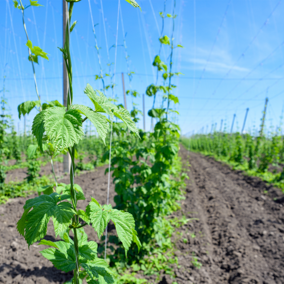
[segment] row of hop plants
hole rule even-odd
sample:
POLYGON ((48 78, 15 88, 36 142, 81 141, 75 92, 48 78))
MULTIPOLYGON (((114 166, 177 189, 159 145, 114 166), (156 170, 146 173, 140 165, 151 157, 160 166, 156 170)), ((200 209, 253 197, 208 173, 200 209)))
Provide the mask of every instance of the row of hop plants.
POLYGON ((276 132, 266 136, 262 135, 242 134, 239 132, 233 133, 215 132, 211 134, 198 134, 188 138, 183 138, 183 143, 192 151, 199 152, 208 155, 212 155, 221 160, 229 163, 233 165, 235 169, 247 170, 249 174, 258 176, 264 178, 264 180, 274 183, 284 189, 284 138, 280 131, 276 132))

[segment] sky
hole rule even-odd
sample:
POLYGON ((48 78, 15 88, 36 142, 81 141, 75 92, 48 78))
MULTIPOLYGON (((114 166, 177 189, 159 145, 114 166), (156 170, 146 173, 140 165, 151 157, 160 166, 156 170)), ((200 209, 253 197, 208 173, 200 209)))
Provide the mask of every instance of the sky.
MULTIPOLYGON (((135 90, 141 95, 136 98, 127 97, 128 110, 132 109, 133 103, 142 110, 142 97, 148 85, 156 83, 156 70, 152 65, 153 59, 159 52, 159 40, 162 28, 162 20, 158 13, 165 10, 172 15, 175 1, 174 44, 183 46, 174 49, 172 70, 183 74, 171 80, 176 87, 173 92, 179 99, 179 103, 171 107, 181 113, 171 118, 179 123, 183 135, 210 131, 214 128, 219 131, 223 120, 222 128, 230 132, 234 113, 236 117, 233 131, 241 131, 247 108, 249 108, 244 132, 254 131, 259 129, 265 98, 269 99, 266 120, 266 129, 274 131, 281 125, 284 97, 284 37, 282 32, 284 28, 284 0, 137 0, 142 11, 134 8, 124 0, 83 0, 75 4, 72 21, 78 21, 71 35, 71 49, 74 80, 74 103, 82 103, 92 106, 83 90, 88 83, 95 89, 102 89, 102 82, 95 79, 95 75, 102 73, 114 74, 113 81, 116 85, 113 93, 108 90, 107 97, 115 96, 119 103, 123 103, 122 72, 124 73, 126 90, 135 90), (100 69, 96 46, 97 39, 101 64, 100 69), (135 72, 131 81, 126 74, 130 72, 135 72)), ((27 40, 24 31, 21 12, 13 7, 13 0, 0 0, 0 90, 3 90, 3 78, 6 73, 5 88, 9 111, 13 116, 16 127, 22 133, 24 122, 18 119, 17 106, 24 101, 37 99, 34 85, 32 68, 28 58, 27 40)), ((41 59, 36 67, 36 74, 39 91, 42 101, 58 100, 62 103, 62 56, 58 47, 62 47, 62 1, 54 0, 38 0, 44 7, 30 7, 25 12, 25 20, 29 37, 33 44, 42 48, 49 55, 49 60, 41 59)), ((173 18, 165 18, 163 34, 171 37, 173 29, 173 18)), ((162 60, 169 63, 170 47, 164 47, 160 54, 162 60)), ((153 98, 145 96, 145 112, 152 108, 153 98)), ((36 109, 27 118, 27 127, 31 126, 36 109)), ((146 130, 150 130, 151 122, 147 116, 146 121, 146 130)), ((160 106, 162 101, 161 94, 157 98, 156 106, 160 106)), ((23 5, 29 5, 29 0, 23 0, 23 5)), ((143 119, 137 125, 143 129, 143 119)), ((110 77, 106 77, 106 84, 110 84, 110 77)), ((158 84, 162 84, 162 79, 158 78, 158 84)))

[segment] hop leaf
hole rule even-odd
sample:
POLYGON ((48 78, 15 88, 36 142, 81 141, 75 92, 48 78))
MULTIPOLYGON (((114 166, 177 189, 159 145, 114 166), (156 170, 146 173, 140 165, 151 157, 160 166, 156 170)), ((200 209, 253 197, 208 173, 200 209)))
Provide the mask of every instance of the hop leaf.
POLYGON ((125 249, 125 254, 128 251, 132 241, 136 243, 139 250, 141 246, 139 239, 135 230, 135 222, 133 217, 130 213, 117 210, 116 209, 112 209, 111 205, 105 206, 102 207, 96 200, 92 198, 92 200, 87 207, 86 212, 88 214, 93 227, 98 234, 99 238, 104 231, 109 221, 112 220, 115 225, 117 232, 117 234, 125 249))
POLYGON ((113 112, 111 111, 117 108, 102 92, 101 92, 97 90, 95 91, 88 83, 86 88, 84 92, 90 99, 93 103, 95 107, 95 111, 97 112, 101 112, 105 113, 111 117, 113 117, 113 112), (97 94, 98 92, 99 96, 97 94))
POLYGON ((82 119, 80 114, 76 109, 71 109, 66 112, 64 108, 60 107, 52 107, 44 111, 44 125, 46 130, 46 134, 57 150, 59 152, 78 143, 82 138, 84 134, 82 127, 82 119))
POLYGON ((72 108, 75 109, 88 118, 96 128, 97 131, 99 135, 105 143, 105 140, 108 128, 107 118, 105 116, 95 112, 91 109, 83 105, 73 105, 72 108))
POLYGON ((19 119, 21 119, 21 115, 23 115, 23 116, 30 113, 32 109, 33 109, 37 106, 40 107, 40 105, 41 105, 39 100, 37 101, 28 101, 21 103, 23 104, 18 105, 18 111, 19 119))
POLYGON ((69 197, 67 195, 61 196, 56 193, 52 193, 51 195, 41 195, 33 199, 27 200, 24 209, 24 213, 22 217, 17 224, 17 228, 20 234, 24 236, 29 246, 30 245, 37 241, 41 239, 46 235, 47 229, 47 224, 52 216, 56 222, 66 229, 67 229, 75 212, 71 207, 71 203, 65 202, 57 203, 69 197))
POLYGON ((92 200, 86 209, 86 212, 89 217, 91 222, 94 229, 97 233, 99 238, 100 238, 104 231, 109 221, 109 215, 107 211, 105 210, 103 210, 102 206, 94 199, 92 197, 92 200))
POLYGON ((113 112, 116 117, 120 119, 126 124, 129 129, 129 130, 133 131, 139 138, 139 132, 136 126, 134 121, 131 118, 130 114, 126 109, 122 108, 121 108, 119 109, 118 109, 113 112))
MULTIPOLYGON (((48 54, 41 49, 41 48, 37 46, 33 46, 31 41, 29 39, 26 44, 27 48, 28 46, 31 51, 32 55, 32 56, 36 58, 36 62, 37 61, 37 57, 39 56, 45 59, 49 60, 48 56, 47 56, 48 54)), ((36 2, 38 1, 34 1, 32 2, 36 2)))
POLYGON ((44 117, 45 111, 42 111, 36 115, 33 121, 32 130, 33 135, 36 137, 38 144, 41 150, 42 152, 43 150, 42 145, 42 141, 43 135, 45 131, 44 122, 44 117))

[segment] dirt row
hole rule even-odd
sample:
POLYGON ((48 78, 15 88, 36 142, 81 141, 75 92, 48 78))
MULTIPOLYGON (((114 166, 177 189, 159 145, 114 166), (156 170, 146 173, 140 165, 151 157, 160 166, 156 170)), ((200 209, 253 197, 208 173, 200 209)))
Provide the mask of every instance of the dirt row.
POLYGON ((181 255, 179 259, 182 266, 187 268, 181 273, 177 274, 177 283, 232 283, 236 284, 243 283, 251 283, 276 284, 284 283, 284 217, 282 204, 283 200, 281 191, 265 184, 260 179, 246 176, 241 172, 232 171, 229 167, 210 158, 194 153, 189 153, 182 147, 181 154, 185 160, 187 156, 191 166, 187 183, 187 198, 183 205, 183 210, 190 217, 196 217, 200 220, 192 223, 191 231, 195 232, 196 237, 192 239, 188 247, 180 242, 179 246, 181 255), (200 269, 190 267, 191 255, 193 251, 202 265, 200 269), (191 214, 185 210, 193 212, 191 214))
MULTIPOLYGON (((185 200, 181 202, 182 208, 171 217, 197 218, 191 220, 185 225, 177 229, 172 239, 176 249, 175 253, 178 258, 180 267, 175 269, 176 279, 172 279, 167 275, 162 275, 162 279, 158 284, 172 284, 174 281, 179 284, 193 284, 206 283, 210 284, 229 283, 284 283, 284 236, 282 194, 278 189, 268 186, 257 178, 246 177, 240 172, 236 172, 214 160, 194 153, 190 153, 182 147, 180 153, 183 159, 185 169, 189 169, 185 200)), ((25 198, 17 198, 0 207, 0 221, 2 225, 0 229, 0 283, 14 284, 23 283, 31 284, 38 283, 62 283, 71 278, 71 274, 63 273, 52 267, 51 263, 42 257, 39 252, 44 247, 33 244, 28 251, 27 245, 16 229, 16 223, 21 216, 25 198)), ((106 198, 107 178, 104 174, 105 167, 100 167, 94 172, 90 172, 77 177, 75 182, 81 185, 85 193, 86 200, 81 202, 79 207, 84 208, 93 196, 101 203, 105 203, 106 198)), ((91 227, 85 229, 91 240, 96 240, 97 236, 91 227)), ((50 222, 47 239, 54 240, 53 228, 50 222)), ((112 184, 109 199, 113 201, 114 191, 112 184)), ((67 183, 69 180, 61 180, 67 183)))

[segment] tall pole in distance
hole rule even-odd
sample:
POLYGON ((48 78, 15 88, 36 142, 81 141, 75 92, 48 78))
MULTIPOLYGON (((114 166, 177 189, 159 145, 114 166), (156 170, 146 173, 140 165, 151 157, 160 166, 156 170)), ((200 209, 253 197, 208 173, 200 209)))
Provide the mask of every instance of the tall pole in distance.
MULTIPOLYGON (((68 80, 67 69, 64 60, 63 61, 63 105, 67 107, 68 92, 69 84, 68 80)), ((68 3, 64 0, 62 0, 63 8, 63 48, 65 45, 65 37, 67 24, 68 18, 68 3)), ((63 169, 64 173, 69 172, 70 170, 71 162, 71 158, 68 152, 66 155, 63 155, 63 169)))
POLYGON ((145 94, 142 94, 143 106, 143 125, 144 133, 146 131, 146 127, 145 116, 145 94))
POLYGON ((206 133, 205 134, 209 133, 208 132, 208 125, 206 125, 206 133))
POLYGON ((265 123, 266 111, 267 111, 268 97, 266 97, 265 102, 265 104, 263 114, 261 126, 260 133, 260 137, 264 136, 263 135, 263 131, 265 123))
POLYGON ((224 119, 221 119, 220 128, 220 132, 222 132, 223 120, 224 119))
POLYGON ((122 71, 122 82, 123 88, 124 102, 124 106, 127 111, 127 103, 126 99, 125 84, 124 78, 124 74, 122 71))
POLYGON ((249 107, 248 109, 247 107, 245 116, 242 129, 241 134, 243 134, 246 122, 248 113, 249 111, 249 107))
POLYGON ((234 123, 236 115, 237 114, 234 114, 231 128, 231 134, 233 131, 234 123))

